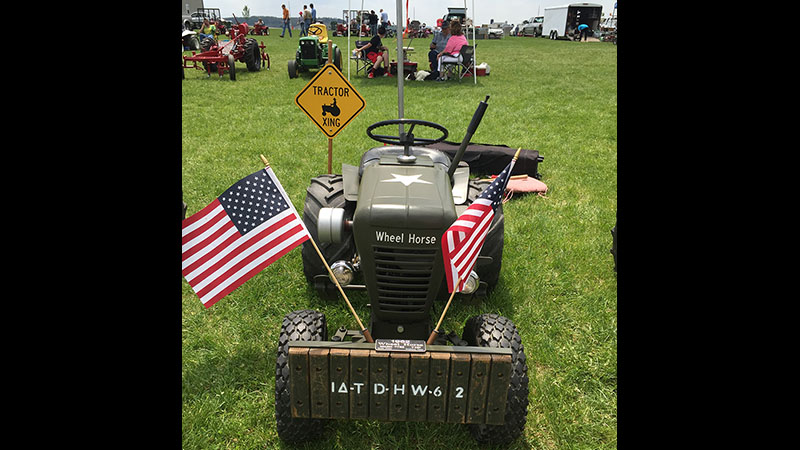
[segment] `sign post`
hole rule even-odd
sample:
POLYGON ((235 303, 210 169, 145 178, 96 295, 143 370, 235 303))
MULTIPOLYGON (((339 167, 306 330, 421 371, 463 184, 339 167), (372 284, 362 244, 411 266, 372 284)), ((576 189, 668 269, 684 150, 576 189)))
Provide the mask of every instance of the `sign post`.
POLYGON ((332 44, 329 42, 328 62, 295 97, 295 102, 328 138, 328 173, 332 173, 332 146, 333 138, 363 110, 366 104, 364 99, 347 80, 339 69, 331 63, 332 55, 332 44))

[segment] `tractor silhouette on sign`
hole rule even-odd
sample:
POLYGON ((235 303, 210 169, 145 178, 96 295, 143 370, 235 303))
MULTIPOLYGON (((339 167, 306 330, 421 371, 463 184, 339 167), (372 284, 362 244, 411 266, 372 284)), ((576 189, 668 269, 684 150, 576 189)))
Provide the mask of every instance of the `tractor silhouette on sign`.
POLYGON ((338 116, 340 113, 340 109, 336 104, 336 100, 334 97, 332 105, 322 105, 322 115, 325 116, 327 112, 334 116, 338 116))

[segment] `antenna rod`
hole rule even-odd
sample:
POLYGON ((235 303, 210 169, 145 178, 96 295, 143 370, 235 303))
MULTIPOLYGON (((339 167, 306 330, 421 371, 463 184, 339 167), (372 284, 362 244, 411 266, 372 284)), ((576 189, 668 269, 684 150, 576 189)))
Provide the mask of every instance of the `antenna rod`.
MULTIPOLYGON (((404 85, 404 78, 403 73, 404 65, 401 56, 403 54, 402 45, 403 38, 402 34, 401 25, 403 13, 402 0, 396 0, 396 13, 397 13, 395 25, 397 29, 396 33, 397 43, 397 72, 398 94, 398 118, 400 119, 404 118, 404 93, 403 89, 404 85)), ((402 122, 399 126, 399 136, 403 139, 405 134, 402 122)))

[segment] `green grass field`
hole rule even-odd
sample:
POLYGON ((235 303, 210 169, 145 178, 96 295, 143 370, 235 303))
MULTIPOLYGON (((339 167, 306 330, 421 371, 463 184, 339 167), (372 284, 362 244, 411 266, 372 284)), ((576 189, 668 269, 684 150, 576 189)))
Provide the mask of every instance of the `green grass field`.
MULTIPOLYGON (((478 103, 490 94, 489 107, 472 141, 538 150, 545 160, 538 166, 549 189, 547 196, 516 196, 505 205, 505 241, 502 272, 498 286, 484 302, 451 305, 443 328, 460 333, 467 318, 482 313, 498 313, 515 321, 524 342, 530 377, 529 409, 524 436, 508 448, 557 449, 605 449, 617 447, 617 284, 610 247, 617 205, 617 47, 609 43, 583 43, 526 38, 478 41, 477 62, 490 64, 491 76, 442 83, 408 81, 405 85, 405 117, 437 122, 449 130, 451 141, 460 142, 478 103)), ((343 301, 326 303, 305 283, 299 247, 206 310, 184 279, 182 290, 182 438, 185 449, 230 449, 293 448, 277 439, 274 415, 275 359, 281 319, 289 311, 308 308, 325 313, 330 329, 356 326, 343 301)), ((297 209, 301 212, 310 178, 327 172, 327 138, 294 103, 294 98, 316 72, 301 73, 299 78, 289 80, 286 62, 294 57, 298 36, 281 38, 275 28, 271 36, 261 37, 271 58, 271 69, 250 74, 243 63, 237 63, 237 80, 187 69, 182 88, 182 189, 188 218, 241 178, 263 167, 258 154, 265 154, 297 209)), ((478 448, 465 426, 361 421, 333 421, 321 440, 298 448, 321 449, 425 448, 453 450, 478 448)), ((356 165, 363 151, 380 144, 366 137, 365 128, 374 122, 397 118, 397 79, 356 77, 353 63, 350 81, 366 101, 366 108, 333 141, 333 171, 341 174, 341 163, 356 165)), ((347 294, 363 321, 370 317, 365 294, 347 294)), ((429 40, 414 39, 415 59, 424 68, 429 40)), ((340 47, 347 63, 347 38, 333 38, 340 47)), ((395 58, 396 40, 385 39, 395 58)))

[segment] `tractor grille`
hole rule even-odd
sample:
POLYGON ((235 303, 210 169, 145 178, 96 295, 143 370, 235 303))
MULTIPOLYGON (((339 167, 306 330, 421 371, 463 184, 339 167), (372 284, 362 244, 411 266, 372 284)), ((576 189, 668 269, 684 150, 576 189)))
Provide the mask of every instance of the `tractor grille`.
POLYGON ((430 281, 434 266, 435 249, 410 249, 379 247, 375 245, 374 251, 376 280, 377 284, 379 307, 383 312, 425 312, 426 300, 430 290, 430 281))
POLYGON ((314 42, 310 40, 301 41, 300 45, 301 59, 316 59, 317 57, 316 50, 316 46, 314 42))

